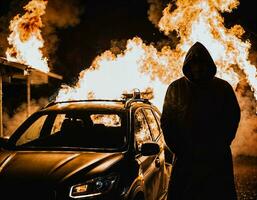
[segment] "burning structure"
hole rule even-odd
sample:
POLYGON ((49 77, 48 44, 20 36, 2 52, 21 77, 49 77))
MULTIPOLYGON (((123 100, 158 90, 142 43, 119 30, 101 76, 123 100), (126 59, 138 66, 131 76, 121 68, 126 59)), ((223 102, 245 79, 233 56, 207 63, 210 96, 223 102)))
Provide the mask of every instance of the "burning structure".
POLYGON ((54 73, 50 71, 47 63, 47 59, 43 57, 42 49, 44 41, 41 35, 40 29, 42 26, 41 16, 45 13, 45 9, 48 1, 34 0, 28 3, 24 8, 27 12, 22 16, 18 15, 14 17, 10 24, 10 29, 11 33, 8 38, 8 42, 12 46, 7 49, 6 54, 6 58, 0 56, 0 125, 0 136, 4 135, 3 134, 2 121, 2 82, 6 82, 10 83, 16 79, 20 79, 25 80, 27 87, 27 117, 31 114, 30 108, 31 94, 30 90, 31 84, 35 85, 42 84, 48 84, 48 77, 56 79, 62 80, 62 76, 54 73))

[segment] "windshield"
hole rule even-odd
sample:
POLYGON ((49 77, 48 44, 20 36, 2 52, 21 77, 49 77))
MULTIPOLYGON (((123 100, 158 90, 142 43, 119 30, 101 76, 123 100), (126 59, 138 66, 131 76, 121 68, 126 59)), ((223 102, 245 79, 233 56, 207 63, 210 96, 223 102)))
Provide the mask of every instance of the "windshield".
POLYGON ((125 112, 117 111, 113 112, 107 111, 106 112, 86 111, 81 112, 77 111, 68 111, 70 112, 56 113, 54 112, 42 113, 24 123, 20 129, 15 134, 14 145, 20 149, 43 148, 60 148, 75 149, 73 148, 96 150, 118 150, 125 146, 127 142, 127 127, 125 112))

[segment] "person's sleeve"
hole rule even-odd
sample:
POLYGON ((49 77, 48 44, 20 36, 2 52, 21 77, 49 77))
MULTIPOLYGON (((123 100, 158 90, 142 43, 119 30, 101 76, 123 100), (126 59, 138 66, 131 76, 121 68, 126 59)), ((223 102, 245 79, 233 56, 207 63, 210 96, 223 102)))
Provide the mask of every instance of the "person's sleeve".
POLYGON ((172 109, 173 105, 172 104, 173 92, 174 92, 171 86, 169 86, 166 92, 165 99, 164 97, 164 102, 161 117, 161 127, 164 134, 165 141, 169 148, 174 152, 176 151, 176 146, 173 136, 174 138, 174 131, 172 127, 172 109))
POLYGON ((240 121, 241 113, 239 104, 236 96, 234 91, 232 87, 228 83, 227 87, 225 103, 225 119, 226 123, 225 124, 226 128, 226 132, 228 135, 227 140, 228 144, 232 144, 231 143, 235 137, 238 127, 240 121))

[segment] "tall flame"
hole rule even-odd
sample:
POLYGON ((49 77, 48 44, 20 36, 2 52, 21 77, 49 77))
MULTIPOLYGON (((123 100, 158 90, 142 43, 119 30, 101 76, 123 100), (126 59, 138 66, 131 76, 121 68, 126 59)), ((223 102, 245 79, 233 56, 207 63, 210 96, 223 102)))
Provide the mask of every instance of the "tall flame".
POLYGON ((255 98, 257 99, 257 78, 256 67, 248 61, 249 51, 251 45, 249 41, 244 42, 240 39, 244 31, 240 25, 236 25, 230 29, 226 29, 224 25, 224 20, 218 11, 224 12, 225 11, 230 12, 239 5, 239 0, 189 0, 177 0, 176 4, 177 8, 172 12, 170 12, 172 5, 168 5, 163 12, 163 16, 160 21, 159 24, 160 29, 166 34, 172 31, 176 31, 180 37, 180 44, 176 46, 180 54, 184 55, 190 47, 197 41, 203 43, 209 50, 218 68, 218 76, 228 81, 235 87, 242 78, 235 71, 235 66, 238 66, 245 73, 247 81, 252 88, 253 89, 255 98))
POLYGON ((8 38, 8 42, 12 47, 7 49, 6 54, 7 60, 21 63, 45 72, 48 72, 49 70, 47 62, 47 59, 43 57, 43 54, 41 50, 44 44, 44 41, 41 35, 41 30, 39 29, 43 26, 41 16, 45 14, 46 4, 47 6, 47 0, 32 0, 23 8, 27 11, 23 16, 17 15, 12 19, 9 26, 11 33, 8 38))
POLYGON ((235 88, 241 79, 246 79, 253 90, 255 98, 257 99, 256 67, 252 65, 248 59, 249 50, 251 46, 249 41, 242 41, 241 37, 245 30, 238 24, 227 30, 223 24, 224 20, 218 11, 225 11, 230 12, 240 3, 236 0, 178 0, 176 9, 171 12, 171 4, 163 10, 163 16, 159 23, 159 27, 166 35, 175 30, 178 34, 180 38, 180 42, 175 49, 165 46, 159 51, 151 45, 144 44, 140 38, 136 37, 128 41, 126 50, 117 56, 108 51, 97 57, 89 68, 81 72, 79 79, 75 87, 63 86, 57 97, 57 101, 73 99, 84 99, 93 97, 100 98, 119 98, 123 92, 130 91, 134 88, 138 88, 143 91, 149 89, 153 91, 153 97, 152 101, 161 109, 167 85, 172 81, 182 76, 182 64, 187 51, 196 41, 203 43, 208 49, 218 68, 217 76, 226 80, 235 88), (243 70, 245 77, 238 73, 236 68, 243 70))
POLYGON ((151 64, 156 65, 162 65, 161 60, 164 64, 167 57, 164 57, 152 46, 145 45, 140 38, 136 37, 127 41, 127 49, 122 53, 116 56, 112 52, 108 51, 97 57, 89 68, 81 72, 77 83, 75 87, 63 86, 57 97, 57 101, 61 101, 73 99, 101 98, 108 99, 119 99, 124 92, 131 92, 135 87, 142 91, 146 91, 149 87, 153 88, 156 97, 153 102, 159 103, 163 97, 163 92, 167 86, 155 78, 140 72, 145 72, 144 67, 152 68, 151 64))

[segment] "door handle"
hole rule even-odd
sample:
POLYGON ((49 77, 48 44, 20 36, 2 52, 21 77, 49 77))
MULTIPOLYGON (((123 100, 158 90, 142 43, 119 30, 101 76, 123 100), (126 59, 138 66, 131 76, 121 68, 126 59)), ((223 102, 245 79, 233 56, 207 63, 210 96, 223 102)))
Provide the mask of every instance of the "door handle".
POLYGON ((158 168, 160 168, 161 164, 159 157, 158 156, 155 160, 155 166, 158 168))

